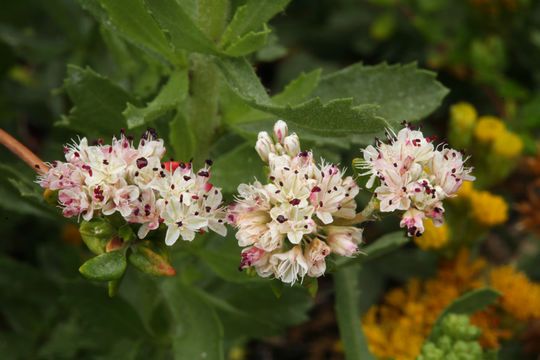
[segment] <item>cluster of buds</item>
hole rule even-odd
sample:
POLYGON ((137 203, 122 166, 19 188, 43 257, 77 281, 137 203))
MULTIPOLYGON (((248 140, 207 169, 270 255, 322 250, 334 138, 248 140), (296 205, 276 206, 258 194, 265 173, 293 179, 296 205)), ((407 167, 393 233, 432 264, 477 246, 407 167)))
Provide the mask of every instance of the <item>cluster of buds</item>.
POLYGON ((406 126, 397 133, 387 132, 388 144, 376 139, 376 146, 369 146, 363 150, 364 159, 358 162, 358 167, 366 171, 361 175, 370 175, 366 187, 371 188, 377 178, 380 182, 374 193, 379 202, 380 212, 404 211, 400 227, 407 227, 409 236, 419 236, 424 232, 423 220, 430 217, 436 226, 442 225, 444 209, 442 202, 445 198, 453 196, 461 187, 464 181, 471 181, 475 178, 469 174, 473 170, 464 166, 466 159, 461 152, 442 146, 435 148, 433 144, 434 138, 425 138, 421 131, 414 129, 411 125, 403 124, 406 126))
POLYGON ((209 183, 210 172, 207 166, 197 172, 193 171, 191 163, 166 162, 162 164, 161 159, 167 151, 153 129, 148 129, 142 136, 137 148, 133 146, 133 136, 126 136, 123 130, 120 139, 113 137, 111 145, 104 145, 101 138, 93 145, 88 145, 87 139, 83 138, 64 148, 66 162, 56 161, 51 162, 49 171, 40 177, 39 182, 42 187, 58 192, 58 200, 65 217, 80 216, 87 221, 93 218, 98 213, 107 216, 118 212, 127 222, 142 224, 137 232, 140 239, 144 238, 150 230, 158 229, 160 222, 167 226, 166 244, 171 245, 181 236, 185 240, 193 240, 196 232, 202 232, 210 229, 222 235, 226 234, 226 228, 224 224, 225 212, 221 206, 222 196, 220 189, 209 183))
POLYGON ((289 135, 286 123, 280 120, 274 125, 274 140, 265 132, 259 133, 256 149, 262 160, 269 164, 269 183, 264 185, 257 181, 251 184, 240 184, 236 202, 230 205, 227 212, 227 220, 238 229, 236 235, 239 245, 243 248, 240 269, 254 267, 258 274, 263 277, 274 276, 291 285, 305 276, 318 277, 325 273, 326 267, 325 257, 332 253, 350 257, 358 253, 358 245, 362 238, 362 230, 354 227, 334 225, 334 221, 338 218, 350 219, 355 217, 356 203, 354 199, 360 190, 351 177, 343 178, 343 174, 335 165, 322 163, 316 166, 311 152, 301 151, 298 136, 294 133, 289 135))

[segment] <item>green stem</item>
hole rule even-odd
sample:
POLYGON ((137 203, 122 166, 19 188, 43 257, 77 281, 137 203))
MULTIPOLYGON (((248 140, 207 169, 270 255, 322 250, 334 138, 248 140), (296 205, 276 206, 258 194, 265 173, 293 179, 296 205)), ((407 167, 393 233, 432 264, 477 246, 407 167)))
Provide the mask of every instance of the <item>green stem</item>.
MULTIPOLYGON (((209 57, 201 54, 193 53, 190 58, 192 64, 190 72, 190 94, 188 102, 188 119, 197 142, 195 146, 195 166, 201 166, 209 154, 210 147, 213 142, 215 133, 220 123, 220 118, 218 112, 220 80, 220 73, 209 57)), ((198 0, 198 23, 202 31, 211 39, 217 43, 225 27, 229 4, 229 0, 198 0)))
POLYGON ((335 291, 335 307, 340 335, 345 354, 346 360, 376 360, 369 350, 367 341, 363 332, 362 325, 360 320, 359 307, 360 300, 359 277, 360 265, 342 268, 333 275, 335 291))

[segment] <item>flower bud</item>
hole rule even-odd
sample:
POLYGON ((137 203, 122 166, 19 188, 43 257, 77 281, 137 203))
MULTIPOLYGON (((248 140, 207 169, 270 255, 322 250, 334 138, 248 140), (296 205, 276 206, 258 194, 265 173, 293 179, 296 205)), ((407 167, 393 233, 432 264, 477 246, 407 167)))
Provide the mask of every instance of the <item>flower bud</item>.
POLYGON ((352 227, 336 226, 327 226, 325 229, 329 236, 327 240, 330 247, 333 252, 337 254, 342 256, 351 257, 355 255, 359 252, 357 244, 361 242, 362 236, 362 229, 352 227))
POLYGON ((262 131, 264 132, 259 132, 258 137, 255 148, 257 152, 261 158, 264 162, 268 162, 268 160, 269 154, 273 152, 274 145, 272 140, 268 134, 269 133, 262 131))
POLYGON ((294 133, 285 138, 283 143, 286 151, 289 155, 293 157, 299 154, 300 152, 300 144, 298 136, 294 133))
POLYGON ((283 143, 284 138, 287 136, 288 132, 288 128, 286 123, 282 120, 278 120, 274 126, 274 138, 277 143, 283 143))
POLYGON ((305 255, 309 268, 308 275, 312 277, 318 277, 324 274, 326 268, 325 257, 331 253, 331 249, 325 242, 318 239, 314 239, 306 248, 305 255))

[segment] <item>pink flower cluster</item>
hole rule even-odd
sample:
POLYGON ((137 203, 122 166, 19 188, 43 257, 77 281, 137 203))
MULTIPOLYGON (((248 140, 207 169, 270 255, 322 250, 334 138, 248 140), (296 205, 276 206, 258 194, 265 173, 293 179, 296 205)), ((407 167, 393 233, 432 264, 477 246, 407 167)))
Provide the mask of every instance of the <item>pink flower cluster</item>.
POLYGON ((151 128, 142 137, 137 147, 133 146, 133 138, 122 133, 120 139, 113 137, 111 145, 105 145, 101 139, 94 145, 88 145, 87 139, 83 138, 64 148, 66 162, 52 161, 49 172, 39 178, 39 182, 42 187, 58 191, 58 198, 64 217, 82 216, 84 220, 90 220, 98 213, 107 216, 117 212, 129 222, 141 224, 138 233, 139 238, 144 238, 150 230, 157 229, 160 223, 167 225, 166 243, 171 246, 180 236, 185 240, 191 241, 197 232, 212 230, 224 235, 227 231, 224 224, 225 210, 221 207, 222 195, 220 190, 209 183, 210 169, 206 167, 197 172, 193 171, 191 163, 176 163, 176 168, 160 163, 165 153, 163 142, 151 128))
POLYGON ((238 188, 238 196, 235 203, 229 206, 227 220, 238 229, 236 235, 239 245, 243 248, 240 269, 253 267, 261 277, 275 276, 284 282, 292 284, 305 276, 318 277, 325 273, 326 266, 325 259, 331 252, 344 256, 354 256, 358 251, 357 245, 362 239, 362 230, 354 227, 332 225, 337 218, 349 219, 355 217, 356 203, 354 199, 360 190, 351 177, 343 177, 343 173, 335 166, 323 163, 319 166, 315 164, 311 152, 301 151, 298 136, 294 133, 289 136, 286 123, 280 120, 274 125, 274 140, 265 132, 259 133, 256 149, 262 160, 269 164, 269 183, 264 185, 257 181, 252 184, 241 184, 238 188))
POLYGON ((453 149, 442 146, 435 148, 433 144, 434 138, 425 138, 422 132, 409 125, 400 130, 397 135, 392 132, 387 132, 388 144, 382 142, 376 139, 376 146, 369 146, 363 150, 364 160, 359 163, 359 168, 366 171, 363 175, 371 175, 366 187, 370 188, 374 185, 375 179, 379 179, 379 185, 374 189, 375 196, 380 202, 380 212, 389 212, 400 210, 404 211, 401 223, 401 227, 407 226, 409 236, 419 236, 424 232, 423 220, 430 217, 435 225, 441 225, 444 221, 444 208, 442 202, 445 198, 453 196, 461 187, 464 181, 471 181, 475 179, 471 174, 472 168, 465 167, 466 158, 459 152, 453 149))

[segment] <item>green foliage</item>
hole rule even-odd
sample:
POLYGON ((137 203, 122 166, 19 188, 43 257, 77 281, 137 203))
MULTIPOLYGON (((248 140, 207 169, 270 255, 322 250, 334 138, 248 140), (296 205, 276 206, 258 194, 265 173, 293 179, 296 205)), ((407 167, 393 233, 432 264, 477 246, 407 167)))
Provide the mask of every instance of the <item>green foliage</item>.
POLYGON ((127 265, 125 251, 123 250, 115 250, 97 256, 85 262, 79 269, 80 273, 87 278, 91 280, 106 281, 116 280, 120 278, 124 272, 127 265))
POLYGON ((110 223, 103 219, 99 218, 95 218, 89 221, 83 221, 80 226, 79 229, 82 239, 86 245, 94 254, 99 255, 104 253, 107 244, 116 234, 116 230, 110 223))
POLYGON ((155 252, 149 247, 144 245, 137 246, 139 247, 134 248, 132 253, 128 257, 129 262, 137 268, 145 273, 155 275, 159 275, 172 276, 176 274, 175 270, 171 266, 162 256, 155 252))
POLYGON ((171 74, 168 81, 160 90, 156 97, 143 108, 134 106, 130 103, 127 104, 127 107, 122 114, 124 115, 127 120, 127 124, 129 128, 132 128, 143 125, 178 107, 181 102, 184 101, 187 95, 188 87, 187 69, 182 69, 171 74))
POLYGON ((223 348, 223 329, 215 311, 195 289, 179 282, 170 280, 163 283, 162 287, 165 300, 170 310, 174 323, 171 333, 174 356, 175 360, 207 359, 211 360, 224 359, 223 348))
POLYGON ((432 332, 430 335, 429 339, 432 340, 436 334, 434 332, 447 314, 451 313, 472 315, 474 312, 482 310, 494 303, 501 294, 490 288, 481 288, 479 289, 473 290, 465 294, 448 305, 441 313, 434 324, 432 332))
POLYGON ((235 12, 234 16, 222 35, 220 47, 229 46, 225 49, 229 50, 237 44, 243 42, 249 37, 256 36, 266 30, 265 23, 278 13, 284 9, 291 0, 248 0, 245 5, 239 6, 235 12), (265 29, 261 32, 261 28, 265 29))
POLYGON ((68 68, 68 76, 64 82, 64 89, 74 104, 68 116, 63 118, 59 125, 67 126, 80 132, 88 136, 111 136, 111 134, 118 133, 121 128, 125 127, 126 123, 122 113, 127 103, 138 103, 127 92, 106 78, 98 74, 89 68, 84 69, 76 66, 70 65, 68 68))
POLYGON ((169 46, 168 40, 156 22, 144 7, 143 0, 127 1, 103 0, 99 0, 102 6, 107 12, 109 18, 115 28, 131 40, 166 58, 175 63, 176 59, 172 49, 169 46))
POLYGON ((145 4, 148 10, 155 19, 163 31, 168 34, 171 46, 176 50, 185 50, 208 54, 217 54, 216 48, 212 41, 209 39, 186 12, 179 3, 174 0, 145 0, 145 4))

